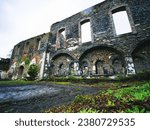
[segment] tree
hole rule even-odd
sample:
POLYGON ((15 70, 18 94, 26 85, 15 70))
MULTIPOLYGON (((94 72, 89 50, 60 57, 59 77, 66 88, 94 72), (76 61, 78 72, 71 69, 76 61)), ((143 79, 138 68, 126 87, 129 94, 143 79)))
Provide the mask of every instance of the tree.
POLYGON ((39 72, 38 66, 36 64, 32 64, 32 66, 31 64, 28 70, 28 73, 30 77, 31 80, 35 80, 37 75, 38 75, 38 70, 39 72))
POLYGON ((8 58, 11 58, 13 50, 12 48, 7 55, 8 58))

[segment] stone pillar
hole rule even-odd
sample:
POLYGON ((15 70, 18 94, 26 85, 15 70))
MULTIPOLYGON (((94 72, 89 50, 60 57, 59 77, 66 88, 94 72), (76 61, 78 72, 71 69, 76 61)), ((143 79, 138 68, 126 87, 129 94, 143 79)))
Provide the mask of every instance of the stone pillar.
POLYGON ((93 65, 92 72, 92 74, 96 74, 96 67, 97 66, 93 65))
POLYGON ((79 63, 80 62, 76 61, 74 63, 74 69, 75 75, 80 75, 80 73, 79 70, 80 72, 79 67, 79 63))
POLYGON ((39 79, 42 79, 44 75, 44 68, 46 55, 46 52, 43 52, 43 55, 41 61, 41 66, 40 70, 39 79))
POLYGON ((132 57, 130 56, 126 56, 125 59, 126 66, 126 70, 127 74, 126 72, 127 75, 134 74, 135 74, 135 69, 132 57))

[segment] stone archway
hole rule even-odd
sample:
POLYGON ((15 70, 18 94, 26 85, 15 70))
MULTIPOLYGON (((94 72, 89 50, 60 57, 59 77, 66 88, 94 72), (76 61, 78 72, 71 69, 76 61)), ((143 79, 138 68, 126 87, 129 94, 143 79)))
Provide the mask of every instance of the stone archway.
POLYGON ((69 75, 74 75, 75 74, 74 69, 74 62, 71 62, 69 65, 69 75))
POLYGON ((148 42, 145 42, 136 47, 132 53, 133 60, 135 68, 136 73, 137 73, 148 70, 149 68, 150 70, 150 45, 149 43, 150 41, 146 41, 148 42))
POLYGON ((121 74, 125 73, 123 56, 122 53, 121 53, 115 49, 109 47, 103 46, 96 46, 98 47, 94 47, 87 50, 82 54, 79 60, 81 64, 84 60, 88 60, 88 70, 90 74, 95 75, 95 74, 97 75, 106 76, 118 74, 122 73, 121 74), (115 73, 114 71, 115 69, 115 73))
POLYGON ((103 75, 104 74, 104 70, 103 66, 104 62, 100 60, 97 60, 95 64, 95 73, 99 75, 103 75))
POLYGON ((136 56, 135 58, 134 56, 134 61, 136 73, 138 73, 144 71, 149 68, 147 60, 143 57, 136 56))
POLYGON ((65 67, 63 63, 62 62, 59 66, 58 70, 58 74, 61 76, 63 76, 65 73, 66 68, 65 67))
POLYGON ((52 75, 59 76, 68 76, 70 72, 69 73, 70 69, 69 71, 70 67, 69 66, 71 62, 72 64, 73 60, 73 59, 70 55, 62 53, 62 54, 57 55, 51 60, 53 61, 52 64, 53 65, 52 68, 52 75))
POLYGON ((18 70, 18 78, 21 79, 22 79, 24 70, 24 66, 20 66, 18 70))
POLYGON ((117 58, 114 58, 112 62, 113 70, 113 72, 111 73, 118 74, 125 74, 125 69, 123 64, 121 60, 121 58, 120 60, 118 56, 117 58))
POLYGON ((88 75, 89 73, 89 65, 88 61, 84 60, 86 61, 82 61, 80 65, 81 70, 81 74, 84 75, 88 75))

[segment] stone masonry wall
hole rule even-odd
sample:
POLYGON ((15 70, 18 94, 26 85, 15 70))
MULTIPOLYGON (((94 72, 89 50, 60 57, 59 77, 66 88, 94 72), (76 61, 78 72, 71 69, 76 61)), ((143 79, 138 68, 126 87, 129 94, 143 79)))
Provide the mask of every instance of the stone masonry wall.
MULTIPOLYGON (((51 27, 52 38, 50 40, 51 44, 55 49, 55 53, 52 53, 50 60, 53 60, 53 55, 54 57, 58 54, 64 53, 68 54, 74 58, 75 63, 78 62, 82 72, 82 59, 93 60, 100 60, 104 62, 102 66, 106 66, 106 61, 107 61, 108 67, 103 67, 103 72, 105 68, 111 68, 109 66, 112 66, 114 72, 117 73, 116 71, 118 70, 118 73, 133 74, 140 71, 137 66, 145 66, 140 63, 135 61, 135 57, 133 53, 136 48, 142 44, 148 43, 150 39, 150 7, 149 9, 150 4, 149 0, 143 0, 145 1, 139 0, 108 0, 89 8, 74 15, 59 22, 53 24, 51 27), (117 35, 114 25, 112 14, 123 10, 122 9, 126 10, 131 26, 132 32, 119 35, 117 35), (92 40, 87 43, 81 43, 81 24, 87 21, 86 20, 90 21, 91 28, 91 32, 92 40), (65 41, 66 46, 60 47, 57 40, 59 36, 58 31, 63 29, 65 30, 65 41), (107 59, 109 57, 112 57, 112 49, 114 53, 119 54, 120 57, 116 59, 118 63, 117 67, 112 65, 112 61, 107 59), (104 47, 107 53, 102 52, 104 47), (99 55, 103 55, 103 57, 107 57, 106 59, 103 58, 99 55), (122 69, 119 68, 124 68, 122 69)), ((88 72, 93 74, 97 73, 96 66, 93 68, 94 64, 88 66, 88 72), (95 70, 95 72, 92 71, 95 70)), ((148 64, 146 69, 150 68, 149 59, 148 55, 146 59, 148 64)), ((108 70, 111 71, 111 69, 108 70)))
MULTIPOLYGON (((96 76, 94 75, 103 76, 126 75, 133 74, 150 69, 150 14, 150 0, 105 0, 105 1, 80 12, 70 17, 56 23, 51 26, 50 33, 45 34, 29 39, 18 44, 14 48, 13 53, 11 61, 12 66, 16 66, 17 70, 12 73, 16 73, 18 75, 17 69, 21 71, 25 69, 24 68, 22 59, 28 58, 30 61, 32 63, 38 63, 40 67, 39 78, 47 77, 52 76, 67 76, 71 75, 86 76, 96 76), (120 13, 121 12, 126 12, 130 27, 132 31, 118 34, 115 26, 115 22, 113 18, 114 14, 120 13), (91 41, 86 42, 82 42, 82 31, 81 26, 88 22, 90 23, 91 35, 91 41)), ((21 77, 27 71, 22 71, 20 75, 21 77)))

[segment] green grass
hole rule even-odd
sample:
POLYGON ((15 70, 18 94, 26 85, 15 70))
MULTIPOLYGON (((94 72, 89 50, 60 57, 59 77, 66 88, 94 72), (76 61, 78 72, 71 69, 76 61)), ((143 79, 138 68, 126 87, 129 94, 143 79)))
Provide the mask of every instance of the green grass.
POLYGON ((36 84, 38 82, 34 81, 28 81, 20 80, 16 80, 14 81, 0 81, 0 86, 12 86, 23 85, 27 85, 36 84))
POLYGON ((52 82, 59 85, 70 85, 72 83, 68 82, 52 82))
POLYGON ((133 83, 131 84, 130 82, 130 86, 126 85, 129 86, 125 88, 113 89, 108 89, 101 92, 98 93, 100 94, 92 95, 79 95, 75 97, 74 101, 70 104, 65 106, 65 105, 58 107, 57 107, 50 109, 44 111, 47 112, 74 112, 91 113, 96 112, 94 113, 101 112, 99 113, 104 112, 113 112, 118 113, 122 112, 129 113, 139 113, 150 112, 150 82, 144 82, 146 83, 141 83, 137 84, 133 83))
MULTIPOLYGON (((94 95, 80 95, 76 96, 73 102, 67 105, 60 106, 49 109, 42 111, 49 112, 62 112, 89 113, 95 113, 100 112, 98 113, 117 112, 117 113, 122 112, 131 113, 131 112, 135 113, 139 113, 150 112, 150 82, 148 81, 141 82, 137 81, 131 82, 104 82, 106 81, 91 84, 79 83, 73 83, 69 81, 55 81, 57 82, 52 82, 61 85, 73 85, 77 84, 86 86, 87 84, 91 87, 102 87, 101 91, 94 95)), ((15 80, 17 81, 0 81, 0 86, 12 86, 25 85, 38 84, 43 82, 33 81, 15 80)), ((79 91, 81 90, 76 90, 79 91)))

